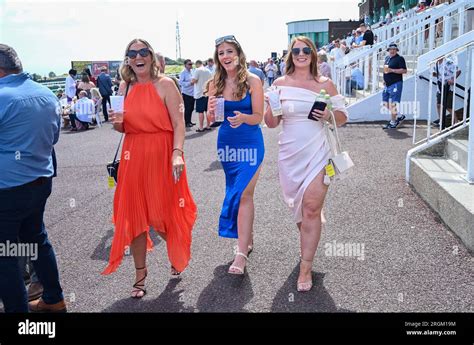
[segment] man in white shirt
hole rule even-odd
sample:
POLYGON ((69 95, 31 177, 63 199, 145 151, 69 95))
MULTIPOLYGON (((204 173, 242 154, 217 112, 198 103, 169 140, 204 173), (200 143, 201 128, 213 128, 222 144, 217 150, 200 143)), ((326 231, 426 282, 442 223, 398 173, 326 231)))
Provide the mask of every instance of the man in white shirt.
POLYGON ((205 130, 211 130, 210 125, 210 117, 207 111, 208 97, 204 96, 204 92, 206 84, 212 77, 210 70, 206 67, 204 67, 201 60, 198 60, 195 62, 196 68, 193 74, 191 83, 194 87, 194 98, 196 101, 196 111, 199 115, 199 127, 195 132, 202 132, 205 130), (207 127, 203 129, 204 121, 204 113, 206 113, 207 127))
POLYGON ((341 47, 340 41, 341 40, 337 39, 334 44, 335 46, 331 51, 329 55, 332 62, 335 62, 341 58, 342 58, 345 56, 345 52, 341 47))
POLYGON ((278 70, 277 66, 274 63, 272 59, 269 59, 269 62, 265 68, 265 70, 268 81, 270 87, 275 79, 276 74, 278 70))
POLYGON ((280 65, 280 72, 281 76, 284 76, 285 74, 286 65, 285 61, 286 57, 284 57, 286 56, 282 57, 280 65))
POLYGON ((83 129, 89 129, 89 124, 92 120, 95 115, 95 105, 93 101, 87 97, 87 92, 82 90, 79 94, 79 99, 73 107, 75 114, 71 116, 71 121, 76 120, 85 128, 83 129))
POLYGON ((66 93, 68 103, 71 103, 73 98, 76 96, 76 82, 75 78, 78 72, 74 69, 69 69, 69 74, 66 78, 65 83, 65 95, 66 93))

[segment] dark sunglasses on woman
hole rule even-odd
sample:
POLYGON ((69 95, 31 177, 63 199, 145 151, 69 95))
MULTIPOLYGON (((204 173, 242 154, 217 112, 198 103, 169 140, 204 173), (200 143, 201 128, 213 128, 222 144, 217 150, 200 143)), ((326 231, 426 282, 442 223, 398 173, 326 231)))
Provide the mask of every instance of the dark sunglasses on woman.
POLYGON ((139 50, 129 50, 126 55, 128 57, 132 59, 134 59, 136 58, 138 54, 142 57, 146 57, 150 55, 151 51, 147 48, 143 48, 139 50))
POLYGON ((301 50, 302 50, 305 55, 310 55, 312 50, 310 47, 304 47, 302 48, 292 48, 291 52, 293 53, 291 54, 295 56, 299 55, 301 50))

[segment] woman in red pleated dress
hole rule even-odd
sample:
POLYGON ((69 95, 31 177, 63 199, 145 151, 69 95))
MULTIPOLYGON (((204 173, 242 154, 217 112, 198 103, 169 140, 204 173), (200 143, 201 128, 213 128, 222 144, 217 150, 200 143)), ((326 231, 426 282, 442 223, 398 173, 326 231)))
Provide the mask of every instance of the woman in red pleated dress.
POLYGON ((123 81, 119 90, 120 94, 125 95, 124 112, 111 112, 114 129, 125 134, 122 150, 116 190, 114 198, 113 221, 116 226, 110 254, 109 264, 102 274, 109 274, 115 271, 121 263, 126 246, 130 246, 134 260, 136 272, 136 280, 132 292, 132 297, 141 298, 146 294, 145 279, 147 275, 146 262, 146 253, 153 245, 148 233, 152 226, 166 242, 172 274, 177 275, 186 268, 190 259, 191 233, 197 214, 197 209, 188 186, 183 155, 183 149, 185 133, 182 98, 173 80, 160 74, 153 49, 146 40, 136 39, 129 43, 125 52, 125 60, 120 70, 123 81))

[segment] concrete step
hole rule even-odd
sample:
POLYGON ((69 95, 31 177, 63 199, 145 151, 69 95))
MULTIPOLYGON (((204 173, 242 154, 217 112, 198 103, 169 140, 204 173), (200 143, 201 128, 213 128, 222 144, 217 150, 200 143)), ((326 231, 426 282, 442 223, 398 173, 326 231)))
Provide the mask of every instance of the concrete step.
POLYGON ((470 185, 464 178, 467 173, 459 165, 450 159, 435 157, 416 156, 411 159, 410 164, 410 183, 414 189, 430 206, 440 217, 446 224, 461 240, 470 251, 474 253, 474 185, 470 185))
POLYGON ((468 147, 468 139, 459 139, 449 138, 446 143, 446 157, 452 160, 456 163, 466 171, 467 171, 468 147))

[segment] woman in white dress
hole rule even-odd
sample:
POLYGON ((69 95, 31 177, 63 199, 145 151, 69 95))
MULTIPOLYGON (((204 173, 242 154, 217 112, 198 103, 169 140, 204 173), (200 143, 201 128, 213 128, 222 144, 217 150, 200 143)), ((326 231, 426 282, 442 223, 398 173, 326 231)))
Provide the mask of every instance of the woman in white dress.
POLYGON ((267 109, 265 115, 265 122, 269 128, 276 128, 282 121, 282 130, 279 136, 279 156, 278 161, 280 181, 285 201, 293 212, 294 219, 300 231, 301 256, 300 269, 297 285, 297 291, 309 291, 312 287, 312 265, 320 238, 322 223, 322 210, 328 186, 324 184, 325 168, 331 155, 323 127, 323 121, 329 121, 331 115, 327 107, 324 111, 314 110, 312 114, 315 120, 307 119, 317 94, 324 88, 331 97, 333 113, 339 127, 347 121, 347 113, 344 103, 344 99, 337 91, 332 81, 325 77, 319 75, 317 65, 317 51, 312 41, 305 37, 300 36, 293 39, 290 44, 286 62, 286 75, 276 80, 274 84, 278 88, 282 105, 283 115, 274 117, 267 100, 267 109))

